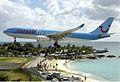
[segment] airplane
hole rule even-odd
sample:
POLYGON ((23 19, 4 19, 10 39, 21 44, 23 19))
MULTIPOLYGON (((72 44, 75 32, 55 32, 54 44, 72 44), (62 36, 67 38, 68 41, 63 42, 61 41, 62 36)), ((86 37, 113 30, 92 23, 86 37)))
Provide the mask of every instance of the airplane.
POLYGON ((83 27, 85 25, 83 24, 75 28, 68 30, 64 31, 48 30, 33 29, 31 28, 16 28, 18 27, 14 28, 9 28, 2 32, 9 36, 14 37, 14 42, 16 42, 16 38, 23 38, 32 39, 36 39, 38 41, 50 40, 48 41, 54 40, 56 44, 59 40, 61 40, 65 38, 70 38, 79 39, 92 40, 96 40, 109 37, 113 34, 115 33, 108 33, 109 30, 112 23, 114 19, 114 17, 110 17, 108 18, 97 28, 93 31, 88 33, 84 33, 74 32, 76 31, 83 27))

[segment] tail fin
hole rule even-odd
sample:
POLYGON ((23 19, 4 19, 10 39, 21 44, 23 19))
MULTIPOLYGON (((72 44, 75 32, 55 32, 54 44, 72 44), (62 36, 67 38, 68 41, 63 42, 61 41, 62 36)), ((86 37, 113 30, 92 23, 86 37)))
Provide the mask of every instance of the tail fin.
POLYGON ((103 22, 98 28, 91 32, 91 33, 100 34, 107 34, 113 21, 114 17, 108 17, 110 18, 106 19, 107 20, 103 22))

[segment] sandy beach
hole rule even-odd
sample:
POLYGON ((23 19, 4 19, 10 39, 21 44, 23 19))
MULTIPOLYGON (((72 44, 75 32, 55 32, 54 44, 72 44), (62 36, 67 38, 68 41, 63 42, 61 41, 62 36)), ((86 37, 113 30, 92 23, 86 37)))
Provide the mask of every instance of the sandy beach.
POLYGON ((92 79, 88 77, 87 78, 85 81, 85 76, 88 76, 85 74, 79 74, 78 72, 67 67, 67 62, 68 64, 69 60, 50 60, 52 61, 49 60, 44 61, 48 64, 54 65, 54 67, 57 63, 58 65, 57 66, 57 70, 52 68, 52 67, 48 69, 50 71, 48 72, 54 71, 59 72, 64 75, 66 75, 72 77, 72 76, 76 77, 80 77, 82 81, 83 80, 85 82, 100 82, 100 81, 93 79, 92 79), (83 77, 83 75, 84 75, 84 76, 83 77))

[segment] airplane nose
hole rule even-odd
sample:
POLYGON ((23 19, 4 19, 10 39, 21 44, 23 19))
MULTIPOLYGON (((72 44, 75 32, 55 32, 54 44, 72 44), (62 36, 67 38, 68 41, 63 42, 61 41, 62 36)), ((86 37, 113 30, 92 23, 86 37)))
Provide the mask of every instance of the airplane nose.
POLYGON ((5 33, 6 33, 6 29, 5 31, 2 32, 5 33))

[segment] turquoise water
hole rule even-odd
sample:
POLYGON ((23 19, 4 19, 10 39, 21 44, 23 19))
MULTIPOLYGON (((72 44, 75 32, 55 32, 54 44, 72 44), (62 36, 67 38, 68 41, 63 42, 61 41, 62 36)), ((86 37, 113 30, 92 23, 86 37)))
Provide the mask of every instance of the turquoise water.
POLYGON ((87 76, 95 79, 103 80, 114 81, 120 81, 120 58, 116 58, 112 59, 114 58, 109 59, 105 58, 107 59, 103 58, 105 59, 91 60, 77 60, 70 63, 69 62, 70 66, 71 67, 73 68, 70 68, 79 72, 81 72, 81 71, 92 75, 89 76, 87 76))

